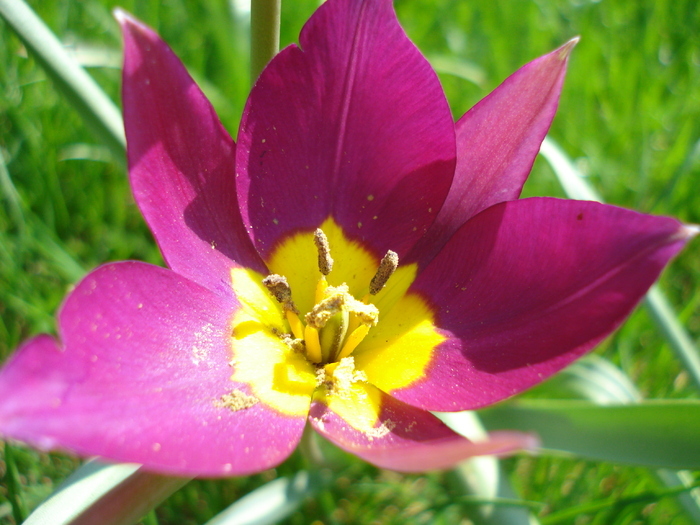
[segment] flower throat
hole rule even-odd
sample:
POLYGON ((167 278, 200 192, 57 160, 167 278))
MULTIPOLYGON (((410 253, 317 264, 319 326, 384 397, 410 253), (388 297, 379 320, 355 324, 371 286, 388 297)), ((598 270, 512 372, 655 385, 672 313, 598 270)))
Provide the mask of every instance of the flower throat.
POLYGON ((330 286, 325 278, 332 270, 334 261, 331 256, 328 239, 320 228, 314 232, 314 241, 318 254, 318 268, 321 274, 315 289, 314 307, 304 316, 304 323, 292 298, 292 291, 285 277, 277 274, 272 274, 263 279, 263 284, 281 305, 291 330, 291 334, 277 334, 293 348, 304 353, 309 361, 318 364, 333 363, 350 356, 365 337, 371 328, 377 324, 379 313, 377 307, 369 302, 370 295, 375 295, 381 291, 398 266, 398 255, 390 250, 382 259, 376 272, 369 285, 369 293, 361 300, 357 300, 349 291, 349 287, 344 283, 338 286, 330 286))

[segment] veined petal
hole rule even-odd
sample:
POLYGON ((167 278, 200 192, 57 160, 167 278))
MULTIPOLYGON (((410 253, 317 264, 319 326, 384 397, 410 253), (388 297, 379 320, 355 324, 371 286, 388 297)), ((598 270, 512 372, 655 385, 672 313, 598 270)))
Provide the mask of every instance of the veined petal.
POLYGON ((473 456, 492 454, 502 455, 535 446, 536 440, 531 436, 514 432, 495 433, 488 441, 472 442, 454 432, 432 414, 396 400, 367 383, 357 383, 352 386, 354 392, 339 396, 335 394, 318 396, 311 409, 309 420, 316 431, 341 448, 379 467, 406 472, 420 472, 428 470, 451 468, 460 461, 473 456))
POLYGON ((280 52, 268 65, 253 88, 242 118, 237 155, 238 188, 244 221, 259 252, 266 259, 280 237, 300 229, 312 231, 330 216, 341 225, 348 236, 361 241, 380 256, 389 248, 403 255, 428 228, 443 202, 454 172, 454 125, 442 89, 434 72, 399 26, 390 0, 336 0, 323 4, 303 28, 300 38, 301 49, 293 45, 280 52))
POLYGON ((651 216, 593 202, 532 198, 495 205, 473 218, 459 230, 418 277, 409 291, 417 292, 436 306, 436 324, 447 339, 435 349, 424 377, 408 387, 389 392, 403 401, 430 410, 453 411, 477 408, 511 396, 543 380, 589 350, 615 329, 630 312, 658 276, 665 265, 696 232, 671 218, 651 216))
POLYGON ((296 417, 284 416, 257 400, 245 385, 232 382, 232 322, 238 305, 168 270, 142 263, 127 262, 105 266, 89 274, 68 297, 59 315, 62 346, 46 335, 27 341, 0 373, 0 433, 45 448, 64 448, 86 455, 97 455, 116 461, 142 463, 149 469, 177 475, 202 476, 244 475, 277 465, 294 449, 303 429, 306 414, 296 417))
POLYGON ((130 177, 135 199, 152 231, 167 263, 173 270, 202 285, 218 292, 231 294, 228 277, 231 266, 238 264, 262 270, 263 266, 244 229, 238 208, 235 185, 235 144, 220 123, 211 105, 189 75, 180 61, 156 33, 122 11, 118 11, 117 16, 122 26, 124 41, 123 103, 130 177))
POLYGON ((549 129, 557 108, 566 70, 569 54, 578 41, 576 37, 554 51, 523 66, 471 109, 456 123, 457 165, 452 185, 444 205, 430 230, 414 249, 411 259, 427 262, 434 256, 456 230, 470 218, 493 204, 517 199, 530 172, 541 143, 549 129))

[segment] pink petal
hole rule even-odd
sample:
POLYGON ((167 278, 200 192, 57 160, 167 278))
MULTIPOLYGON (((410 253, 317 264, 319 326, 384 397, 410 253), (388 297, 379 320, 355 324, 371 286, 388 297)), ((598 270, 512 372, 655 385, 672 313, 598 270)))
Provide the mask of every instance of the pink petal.
POLYGON ((431 470, 452 468, 458 462, 473 456, 486 455, 506 455, 520 450, 534 448, 538 442, 533 436, 516 432, 501 432, 492 434, 488 441, 472 442, 456 433, 430 413, 403 403, 381 392, 381 406, 379 418, 372 432, 362 432, 349 425, 342 416, 329 409, 325 404, 318 402, 312 404, 309 420, 316 431, 341 448, 379 467, 405 472, 421 472, 431 470))
POLYGON ((517 199, 530 172, 541 143, 549 129, 557 108, 570 52, 578 41, 576 37, 559 48, 525 65, 505 80, 501 85, 464 115, 456 124, 457 144, 457 164, 453 183, 445 203, 432 227, 413 252, 416 259, 427 261, 434 256, 454 232, 472 216, 496 203, 517 199))
POLYGON ((495 205, 475 217, 462 227, 418 277, 412 288, 431 301, 438 316, 437 325, 448 339, 436 349, 425 378, 406 388, 390 393, 403 401, 429 410, 452 411, 481 407, 511 396, 543 380, 592 348, 617 327, 631 311, 670 260, 695 232, 674 219, 650 216, 599 203, 545 198, 534 198, 495 205))
POLYGON ((273 59, 254 86, 242 118, 237 156, 238 187, 244 222, 251 228, 253 241, 265 259, 281 236, 298 229, 312 230, 332 215, 350 237, 360 240, 382 256, 389 248, 403 255, 424 232, 444 201, 454 170, 454 126, 442 89, 434 72, 399 26, 390 0, 335 0, 324 3, 306 24, 300 36, 301 48, 289 46, 273 59))
POLYGON ((306 418, 284 417, 260 403, 236 411, 223 403, 228 393, 248 400, 246 387, 232 382, 231 320, 237 305, 167 269, 127 261, 102 267, 88 275, 68 297, 59 315, 62 348, 46 335, 27 341, 0 373, 0 434, 45 448, 65 448, 83 455, 98 455, 115 461, 142 463, 150 470, 179 475, 219 476, 248 474, 276 465, 289 455, 300 438, 306 418))
POLYGON ((159 245, 166 261, 173 270, 210 289, 229 294, 231 290, 227 283, 230 268, 236 263, 262 270, 262 265, 243 227, 238 209, 235 185, 235 144, 220 123, 211 105, 189 75, 180 61, 156 33, 122 11, 116 13, 122 27, 124 38, 123 101, 130 177, 135 198, 159 245))

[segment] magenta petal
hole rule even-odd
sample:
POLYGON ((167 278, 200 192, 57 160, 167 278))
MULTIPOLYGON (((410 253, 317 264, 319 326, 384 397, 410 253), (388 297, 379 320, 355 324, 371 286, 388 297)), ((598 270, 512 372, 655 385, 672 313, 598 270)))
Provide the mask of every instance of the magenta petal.
POLYGON ((453 431, 433 415, 426 411, 412 407, 382 393, 381 398, 382 405, 379 420, 371 432, 362 432, 351 427, 345 420, 321 402, 312 403, 309 420, 316 431, 341 448, 379 467, 405 472, 422 472, 431 470, 452 468, 457 463, 470 457, 482 455, 502 455, 536 447, 537 441, 533 436, 516 432, 500 432, 492 434, 488 441, 472 442, 453 431))
POLYGON ((122 26, 124 40, 123 103, 130 177, 135 198, 160 247, 166 261, 173 270, 206 287, 224 293, 231 293, 227 285, 230 268, 236 263, 261 270, 263 266, 251 244, 241 221, 235 189, 235 144, 221 125, 211 105, 167 45, 150 29, 119 10, 117 16, 122 26))
POLYGON ((289 455, 299 440, 306 419, 282 416, 260 403, 234 411, 223 404, 221 397, 232 394, 249 400, 245 386, 231 382, 231 321, 236 304, 168 270, 142 263, 127 262, 105 266, 89 274, 68 297, 59 315, 62 348, 46 335, 32 339, 19 350, 0 373, 0 434, 46 448, 64 448, 86 455, 97 455, 116 461, 141 463, 151 470, 178 475, 197 476, 243 475, 275 466, 289 455))
POLYGON ((275 242, 291 230, 316 228, 331 214, 350 236, 363 241, 381 255, 389 248, 403 255, 432 222, 444 200, 454 172, 454 126, 448 106, 435 73, 399 26, 390 0, 335 0, 324 3, 306 24, 300 36, 301 49, 292 45, 278 54, 264 70, 253 89, 242 118, 237 156, 238 187, 244 220, 260 253, 266 258, 275 242))
POLYGON ((657 278, 665 265, 695 232, 671 218, 656 217, 593 202, 532 198, 495 205, 473 218, 454 235, 443 249, 418 277, 412 287, 435 306, 437 325, 448 339, 436 349, 424 379, 391 394, 406 402, 429 410, 452 411, 481 407, 513 395, 543 380, 592 348, 618 326, 657 278))
POLYGON ((570 52, 578 41, 576 37, 559 48, 523 66, 464 115, 456 124, 457 164, 453 183, 444 205, 429 232, 416 248, 415 259, 428 261, 465 221, 493 204, 518 199, 540 147, 554 117, 558 104, 570 52))

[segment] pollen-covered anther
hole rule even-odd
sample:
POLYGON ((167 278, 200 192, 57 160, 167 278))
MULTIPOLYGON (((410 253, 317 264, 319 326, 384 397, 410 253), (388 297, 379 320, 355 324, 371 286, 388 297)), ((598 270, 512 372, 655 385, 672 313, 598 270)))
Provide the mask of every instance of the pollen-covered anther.
POLYGON ((294 351, 300 353, 305 353, 305 343, 303 339, 295 338, 288 334, 284 333, 279 335, 280 337, 285 344, 294 351))
POLYGON ((319 271, 324 275, 328 275, 332 270, 334 261, 330 254, 330 248, 328 240, 324 232, 320 228, 315 230, 314 235, 314 242, 317 248, 318 254, 318 263, 319 271))
POLYGON ((290 325, 293 335, 298 339, 304 339, 304 328, 299 317, 299 312, 294 303, 291 297, 291 289, 285 277, 276 274, 272 274, 263 279, 263 283, 278 302, 282 304, 285 315, 290 325))
POLYGON ((291 288, 288 283, 286 278, 277 274, 272 274, 264 278, 262 282, 278 302, 282 304, 285 310, 288 310, 298 314, 299 312, 294 303, 291 297, 291 288))
POLYGON ((398 266, 399 260, 398 254, 396 252, 389 250, 381 261, 378 269, 370 283, 369 292, 371 295, 375 295, 381 291, 384 287, 393 273, 394 273, 398 266))
POLYGON ((370 327, 376 326, 377 322, 378 322, 379 312, 376 306, 372 304, 367 304, 357 300, 352 297, 346 301, 346 309, 351 313, 355 314, 360 324, 370 327))
POLYGON ((337 288, 331 287, 328 288, 329 296, 314 306, 310 312, 306 314, 305 318, 307 325, 318 330, 324 327, 330 318, 342 310, 348 297, 352 298, 347 291, 347 286, 343 285, 337 288))

